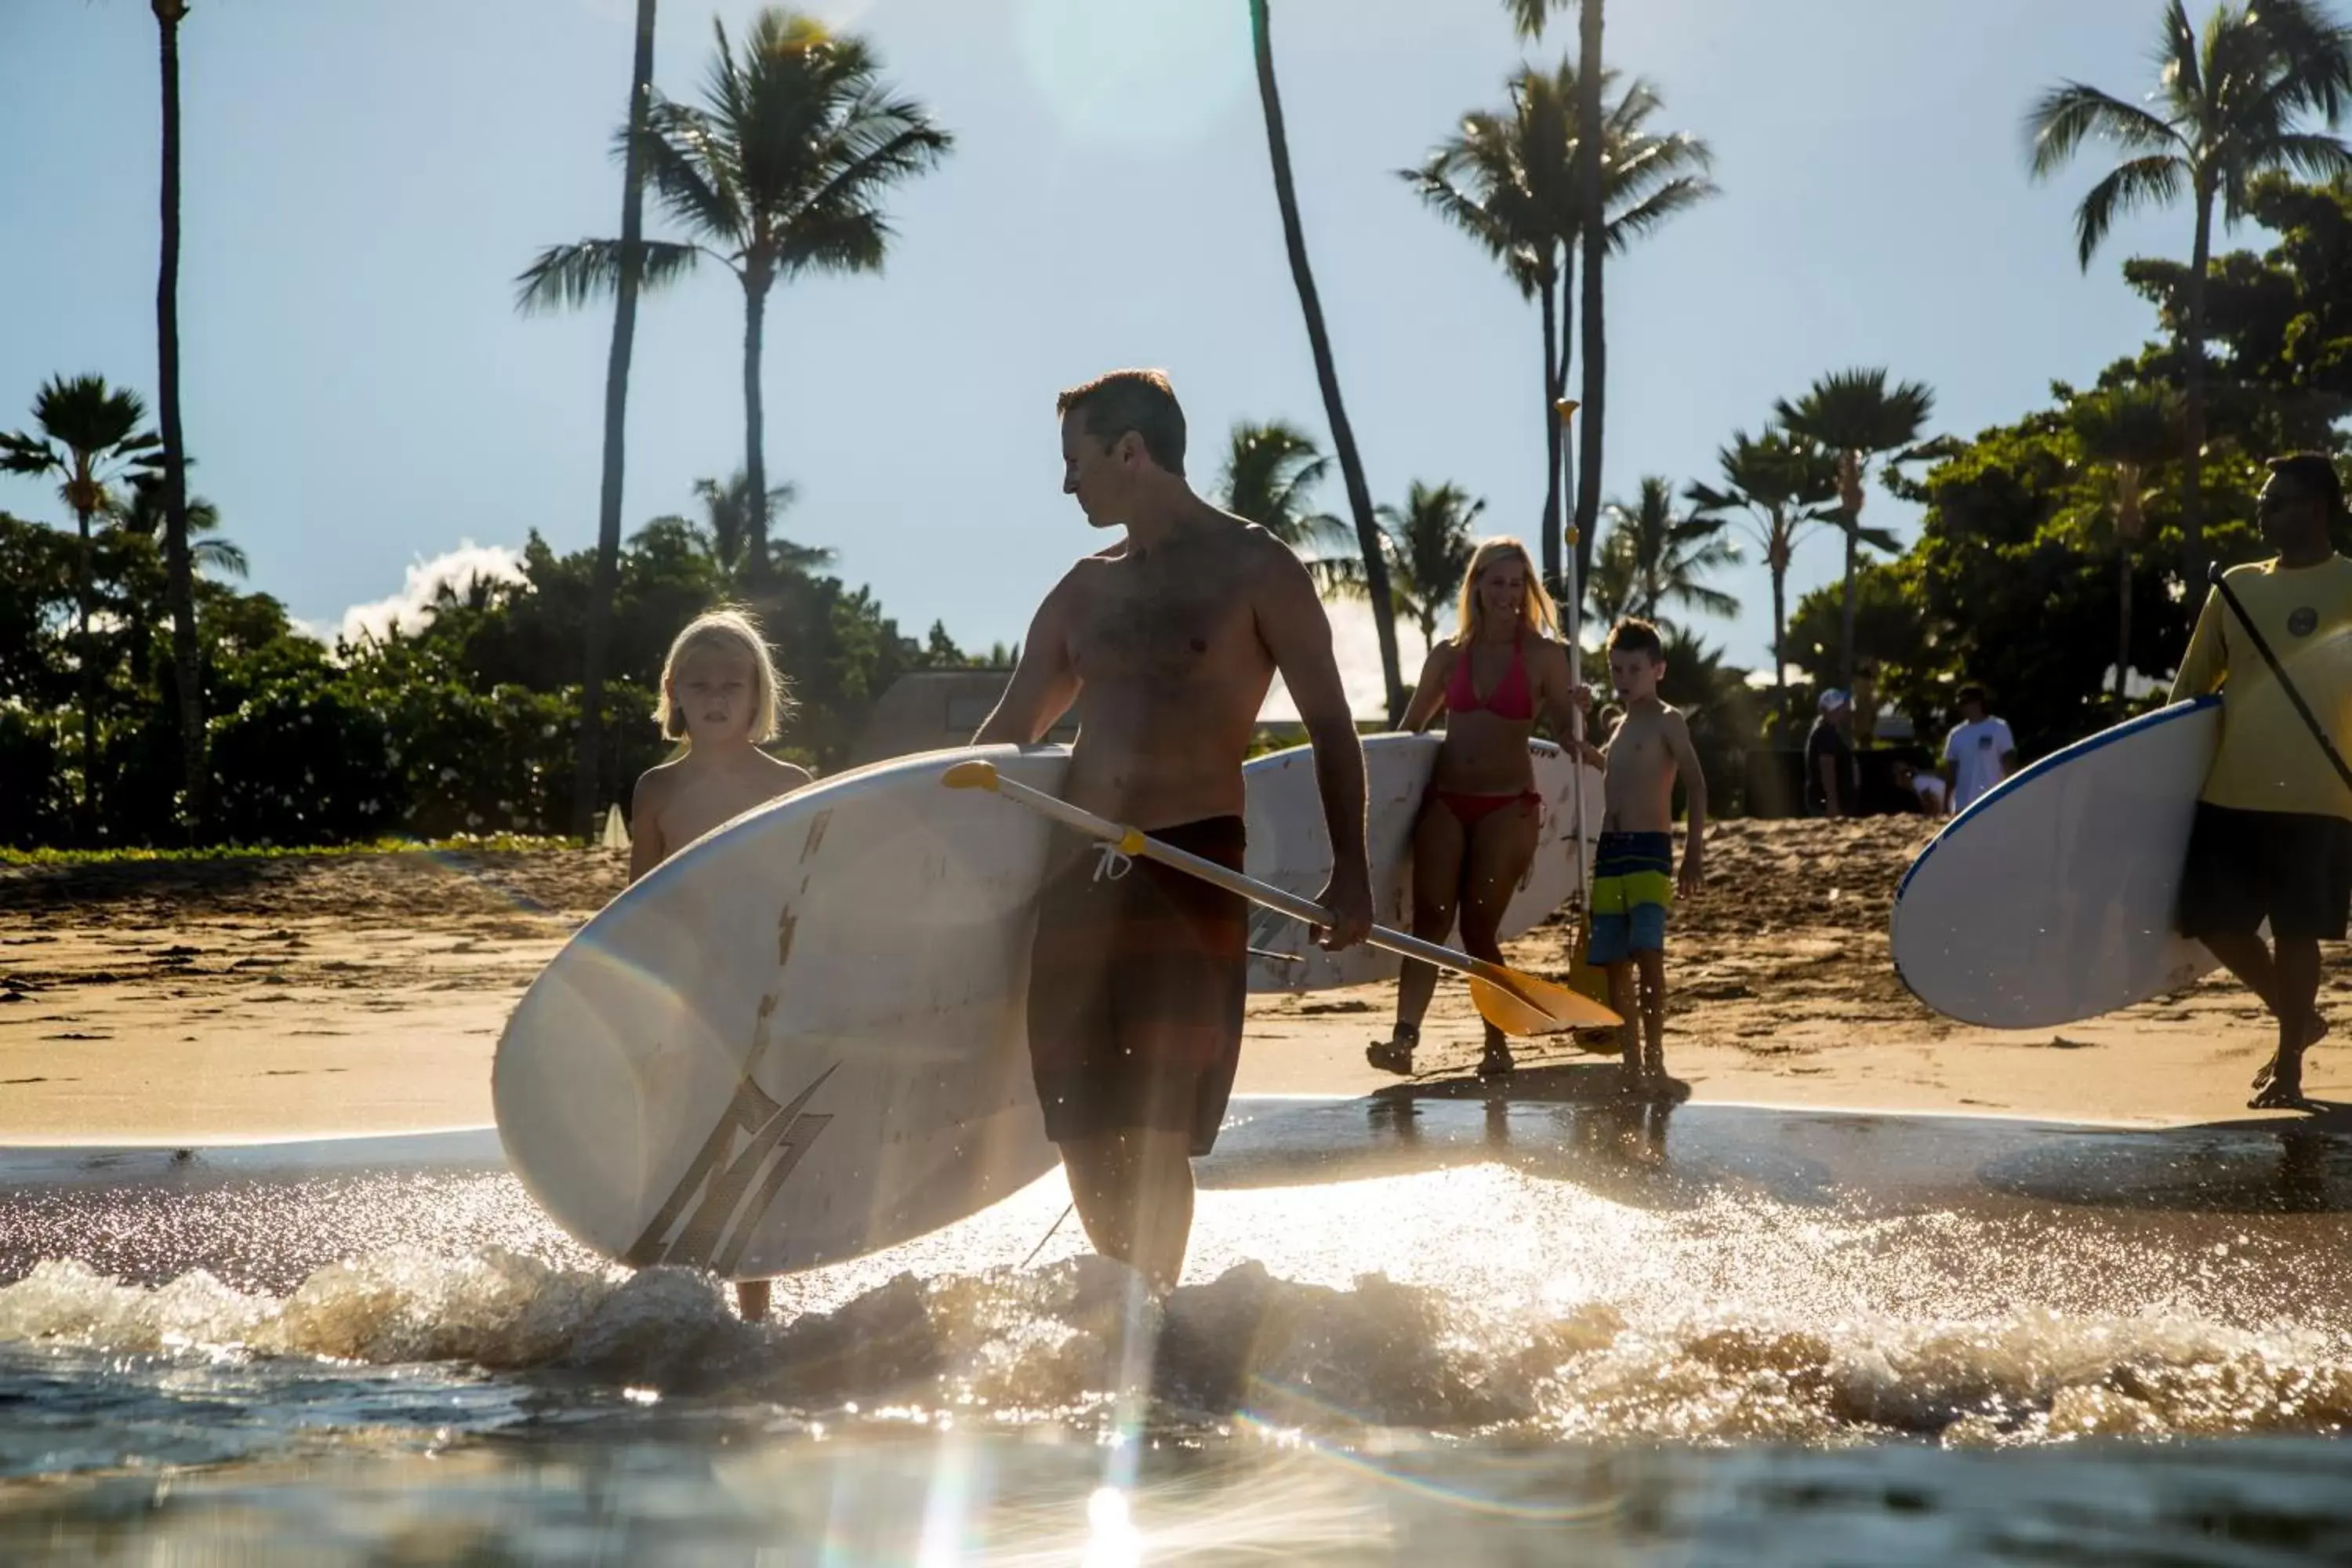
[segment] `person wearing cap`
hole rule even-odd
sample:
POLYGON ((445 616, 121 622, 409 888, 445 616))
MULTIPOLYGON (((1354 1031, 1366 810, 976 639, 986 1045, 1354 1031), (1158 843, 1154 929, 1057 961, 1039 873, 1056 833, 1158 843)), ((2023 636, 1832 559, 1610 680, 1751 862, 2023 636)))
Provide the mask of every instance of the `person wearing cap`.
MULTIPOLYGON (((2344 941, 2352 898, 2352 796, 2246 625, 2216 590, 2206 601, 2170 692, 2174 702, 2221 690, 2221 736, 2199 798, 2181 876, 2176 929, 2200 942, 2264 1004, 2280 1026, 2275 1053, 2254 1079, 2253 1109, 2304 1109, 2304 1056, 2330 1028, 2317 1008, 2322 941, 2344 941)), ((2257 503, 2257 527, 2276 558, 2231 568, 2225 582, 2338 752, 2352 745, 2352 689, 2340 652, 2352 631, 2352 561, 2335 552, 2331 537, 2344 520, 2344 489, 2329 457, 2308 452, 2273 459, 2257 503)))
POLYGON ((1855 815, 1859 793, 1858 769, 1853 749, 1845 729, 1851 719, 1852 704, 1848 692, 1834 688, 1824 690, 1819 700, 1819 715, 1808 737, 1805 749, 1805 797, 1809 814, 1832 817, 1855 815))

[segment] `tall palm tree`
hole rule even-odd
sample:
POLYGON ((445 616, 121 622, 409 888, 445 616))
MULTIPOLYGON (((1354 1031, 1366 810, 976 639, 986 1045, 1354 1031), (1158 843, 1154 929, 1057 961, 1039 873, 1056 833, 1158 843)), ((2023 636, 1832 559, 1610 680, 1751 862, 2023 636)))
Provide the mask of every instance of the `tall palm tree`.
MULTIPOLYGON (((1424 649, 1434 645, 1439 620, 1455 605, 1476 547, 1475 526, 1487 503, 1452 483, 1433 486, 1415 479, 1403 507, 1383 506, 1379 508, 1391 593, 1398 615, 1411 617, 1419 629, 1424 649)), ((1358 562, 1349 558, 1331 562, 1323 574, 1328 590, 1339 597, 1361 598, 1368 593, 1358 562)))
POLYGON ((1332 461, 1305 432, 1280 420, 1264 423, 1240 422, 1234 426, 1217 483, 1223 505, 1232 513, 1261 526, 1295 550, 1311 558, 1322 549, 1349 538, 1349 527, 1335 516, 1314 509, 1313 493, 1328 476, 1332 461))
POLYGON ((150 0, 159 28, 161 97, 160 258, 156 302, 159 416, 162 446, 163 530, 169 603, 173 624, 172 646, 183 760, 183 818, 193 827, 205 816, 205 715, 197 646, 190 536, 192 521, 187 495, 180 391, 177 291, 181 228, 181 173, 178 30, 189 9, 185 0, 150 0))
MULTIPOLYGON (((703 108, 682 104, 653 92, 644 137, 619 136, 625 155, 634 141, 662 207, 693 239, 643 243, 642 285, 650 289, 674 282, 708 258, 734 274, 746 297, 742 366, 747 483, 751 496, 767 495, 761 380, 767 297, 776 282, 814 271, 880 271, 894 232, 879 204, 890 187, 936 166, 953 143, 916 100, 890 96, 877 53, 862 37, 834 34, 814 19, 771 7, 757 14, 739 52, 720 21, 703 108)), ((618 289, 623 242, 593 238, 547 249, 520 278, 519 307, 527 310, 583 304, 618 289)), ((749 568, 754 586, 769 578, 761 533, 754 532, 749 568)))
POLYGON ((1899 547, 1889 533, 1862 525, 1865 478, 1873 463, 1884 458, 1895 465, 1926 455, 1916 449, 1934 403, 1934 394, 1924 383, 1906 382, 1890 386, 1885 366, 1825 374, 1798 401, 1777 400, 1776 416, 1790 434, 1811 441, 1836 455, 1838 507, 1834 521, 1843 536, 1845 553, 1841 637, 1841 670, 1843 686, 1851 691, 1856 669, 1855 629, 1860 551, 1865 545, 1890 552, 1899 547))
POLYGON ((2352 151, 2336 138, 2298 130, 2308 115, 2336 125, 2352 91, 2352 31, 2338 26, 2310 0, 2257 0, 2242 7, 2220 5, 2199 35, 2179 0, 2168 0, 2157 59, 2160 70, 2153 110, 2081 82, 2064 80, 2043 93, 2027 115, 2032 177, 2046 178, 2065 165, 2089 137, 2114 142, 2126 157, 2084 196, 2075 212, 2078 259, 2084 270, 2118 215, 2187 196, 2194 205, 2194 236, 2180 330, 2186 354, 2182 527, 2187 573, 2192 580, 2204 572, 2202 470, 2206 425, 2206 298, 2216 200, 2228 227, 2243 216, 2249 182, 2260 172, 2288 167, 2323 182, 2352 174, 2352 151))
MULTIPOLYGON (((1575 174, 1581 155, 1572 114, 1584 89, 1576 66, 1565 61, 1550 73, 1527 68, 1509 79, 1510 109, 1474 113, 1417 168, 1401 173, 1431 207, 1487 247, 1523 292, 1542 301, 1547 397, 1542 411, 1548 434, 1547 503, 1539 553, 1547 577, 1559 578, 1559 445, 1565 428, 1555 409, 1566 388, 1574 310, 1568 292, 1584 219, 1575 174)), ((1663 105, 1650 84, 1636 80, 1610 105, 1601 133, 1607 159, 1601 211, 1609 248, 1621 253, 1664 221, 1717 193, 1706 175, 1713 156, 1702 140, 1682 133, 1654 133, 1644 127, 1663 105)), ((1589 569, 1594 542, 1589 521, 1578 535, 1579 574, 1589 569)), ((1605 73, 1599 86, 1608 87, 1615 79, 1605 73)))
POLYGON ((79 535, 77 572, 78 642, 83 773, 81 805, 85 834, 96 827, 98 660, 90 626, 94 592, 93 523, 113 510, 114 487, 134 468, 152 468, 161 438, 140 427, 147 416, 142 399, 128 389, 110 387, 101 375, 89 374, 73 377, 53 376, 38 390, 33 412, 40 434, 0 433, 0 470, 30 476, 57 476, 59 494, 76 519, 79 535))
POLYGON ((1398 172, 1429 206, 1486 248, 1524 297, 1538 301, 1543 374, 1542 416, 1547 438, 1546 496, 1538 530, 1539 566, 1549 584, 1561 581, 1561 446, 1565 426, 1553 411, 1565 394, 1568 358, 1561 323, 1572 312, 1566 288, 1574 258, 1565 240, 1576 226, 1575 211, 1567 176, 1572 158, 1572 78, 1527 68, 1507 80, 1511 106, 1505 111, 1478 111, 1465 115, 1457 130, 1417 167, 1398 172))
POLYGON ((1786 584, 1794 550, 1812 524, 1833 520, 1835 514, 1822 509, 1838 496, 1838 465, 1834 457, 1809 439, 1769 429, 1759 439, 1736 430, 1729 446, 1718 448, 1717 460, 1724 489, 1718 489, 1696 481, 1685 488, 1685 497, 1705 515, 1739 514, 1743 527, 1758 542, 1769 573, 1772 600, 1776 701, 1784 717, 1787 711, 1786 584))
POLYGON ((618 578, 618 558, 622 542, 626 403, 638 297, 644 268, 642 226, 646 134, 651 105, 656 0, 638 0, 628 110, 623 137, 623 204, 614 291, 615 301, 604 395, 599 525, 583 630, 582 719, 575 761, 572 831, 584 839, 593 831, 599 795, 604 676, 618 578))
POLYGON ((1333 353, 1305 244, 1271 45, 1270 0, 1249 0, 1255 58, 1272 171, 1289 266, 1299 300, 1324 406, 1352 517, 1356 542, 1364 567, 1381 661, 1391 723, 1402 718, 1406 697, 1402 677, 1393 612, 1377 520, 1360 454, 1342 399, 1333 353))
POLYGON ((2068 419, 2086 462, 2095 465, 2099 508, 2109 524, 2116 547, 2118 587, 2118 637, 2113 695, 2119 710, 2126 700, 2126 682, 2131 658, 2133 548, 2144 534, 2149 476, 2167 459, 2179 454, 2185 400, 2174 388, 2137 383, 2079 395, 2069 406, 2068 419))
POLYGON ((1630 564, 1632 583, 1626 613, 1661 621, 1668 605, 1684 605, 1706 614, 1727 616, 1738 614, 1738 599, 1705 584, 1707 574, 1740 561, 1737 546, 1723 537, 1727 521, 1718 516, 1684 515, 1675 510, 1673 483, 1662 476, 1643 477, 1636 503, 1631 507, 1617 501, 1608 506, 1612 543, 1623 537, 1624 564, 1630 564))

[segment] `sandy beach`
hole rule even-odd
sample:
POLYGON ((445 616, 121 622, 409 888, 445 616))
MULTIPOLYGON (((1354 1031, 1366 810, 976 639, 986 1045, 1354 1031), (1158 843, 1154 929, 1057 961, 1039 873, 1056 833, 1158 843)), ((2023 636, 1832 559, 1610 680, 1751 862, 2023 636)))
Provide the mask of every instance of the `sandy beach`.
MULTIPOLYGON (((451 1128, 489 1121, 489 1059, 507 1011, 566 936, 624 885, 624 857, 597 850, 530 854, 353 856, 0 870, 0 1143, 275 1139, 451 1128)), ((1670 948, 1669 1065, 1703 1102, 1878 1109, 2151 1125, 2244 1121, 2246 1083, 2272 1045, 2259 1005, 2220 976, 2177 995, 2065 1030, 2008 1033, 1965 1028, 1934 1016, 1904 991, 1888 963, 1886 923, 1895 882, 1931 829, 1918 818, 1847 822, 1729 822, 1711 831, 1708 889, 1679 910, 1670 948)), ((1254 1001, 1239 1089, 1257 1093, 1363 1094, 1396 1081, 1362 1062, 1363 1043, 1385 1033, 1393 994, 1386 986, 1254 1001)), ((1614 1068, 1565 1042, 1525 1046, 1514 1095, 1574 1098, 1601 1089, 1614 1068)), ((1442 988, 1422 1055, 1424 1079, 1465 1079, 1477 1055, 1478 1024, 1458 987, 1442 988)), ((2352 1055, 2324 1047, 2310 1058, 2305 1087, 2321 1101, 2352 1100, 2352 1055)), ((1565 974, 1565 931, 1548 925, 1512 943, 1514 963, 1540 973, 1565 974)), ((2330 951, 2322 1005, 2352 995, 2352 956, 2330 951)))

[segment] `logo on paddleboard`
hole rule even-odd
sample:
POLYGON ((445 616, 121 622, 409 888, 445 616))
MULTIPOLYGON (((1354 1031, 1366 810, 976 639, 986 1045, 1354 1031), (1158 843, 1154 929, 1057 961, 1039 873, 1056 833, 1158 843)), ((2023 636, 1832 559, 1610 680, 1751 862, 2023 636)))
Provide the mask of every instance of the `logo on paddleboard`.
POLYGON ((764 997, 753 1045, 733 1098, 699 1152, 623 1260, 640 1268, 664 1264, 709 1268, 723 1275, 731 1273, 783 1184, 833 1117, 806 1112, 805 1106, 835 1068, 828 1068, 789 1101, 778 1103, 751 1077, 769 1046, 768 1026, 776 999, 764 997))

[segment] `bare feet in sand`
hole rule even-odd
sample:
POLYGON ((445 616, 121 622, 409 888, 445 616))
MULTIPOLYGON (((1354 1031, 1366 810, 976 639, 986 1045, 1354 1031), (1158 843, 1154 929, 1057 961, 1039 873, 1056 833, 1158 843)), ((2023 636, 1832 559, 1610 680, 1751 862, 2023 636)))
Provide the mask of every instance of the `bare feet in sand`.
POLYGON ((2277 1053, 2259 1069, 2252 1081, 2253 1098, 2248 1101, 2250 1109, 2299 1109, 2309 1105, 2301 1093, 2301 1069, 2303 1056, 2331 1032, 2331 1026, 2324 1015, 2315 1012, 2305 1037, 2294 1054, 2290 1069, 2283 1073, 2281 1055, 2277 1053))

